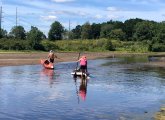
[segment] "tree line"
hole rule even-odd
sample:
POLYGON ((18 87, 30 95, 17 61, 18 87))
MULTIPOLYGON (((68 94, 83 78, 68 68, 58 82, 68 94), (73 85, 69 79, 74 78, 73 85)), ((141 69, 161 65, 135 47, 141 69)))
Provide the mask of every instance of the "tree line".
MULTIPOLYGON (((48 33, 48 37, 41 31, 36 27, 32 26, 30 31, 26 32, 23 26, 14 26, 9 33, 6 30, 2 29, 0 31, 0 49, 5 50, 45 50, 45 44, 41 41, 46 40, 51 42, 55 42, 61 40, 65 40, 66 44, 67 44, 67 40, 100 40, 105 39, 110 40, 105 44, 111 44, 112 47, 114 45, 109 41, 114 40, 116 40, 119 42, 123 41, 124 42, 142 42, 148 45, 148 50, 151 51, 165 51, 165 23, 164 21, 160 22, 158 22, 136 18, 134 19, 129 19, 123 22, 119 21, 113 21, 111 20, 106 22, 100 23, 92 23, 87 22, 82 25, 78 25, 70 31, 66 30, 59 21, 55 21, 51 24, 50 29, 48 33)), ((114 46, 113 48, 115 51, 114 46)))

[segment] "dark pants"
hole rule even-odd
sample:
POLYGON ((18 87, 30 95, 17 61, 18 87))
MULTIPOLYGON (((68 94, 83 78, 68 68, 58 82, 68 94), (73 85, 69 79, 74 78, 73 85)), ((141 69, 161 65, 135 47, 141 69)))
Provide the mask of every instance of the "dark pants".
POLYGON ((86 66, 82 65, 81 64, 80 69, 82 72, 87 72, 87 66, 85 65, 86 66))
POLYGON ((50 58, 50 62, 53 63, 54 63, 54 59, 50 58))

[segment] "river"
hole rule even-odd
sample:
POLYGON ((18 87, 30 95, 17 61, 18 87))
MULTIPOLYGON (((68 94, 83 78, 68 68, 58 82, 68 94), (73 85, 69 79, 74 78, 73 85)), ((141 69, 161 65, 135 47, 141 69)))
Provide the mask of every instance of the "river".
POLYGON ((90 74, 89 78, 86 81, 79 78, 75 79, 70 74, 77 64, 74 62, 63 62, 55 64, 55 70, 44 69, 41 65, 32 65, 16 66, 0 67, 0 119, 7 120, 153 120, 155 115, 160 109, 165 102, 165 71, 161 68, 147 67, 141 64, 148 61, 147 56, 139 56, 137 57, 134 56, 130 57, 108 58, 103 59, 88 60, 88 70, 90 74))

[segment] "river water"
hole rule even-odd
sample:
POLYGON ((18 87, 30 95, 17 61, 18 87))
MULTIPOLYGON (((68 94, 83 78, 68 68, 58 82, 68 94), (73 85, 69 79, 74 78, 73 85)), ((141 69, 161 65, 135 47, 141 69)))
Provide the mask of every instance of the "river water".
POLYGON ((153 120, 156 113, 165 102, 165 69, 145 67, 142 63, 147 61, 147 57, 132 57, 110 58, 91 60, 88 61, 88 70, 91 74, 87 80, 83 80, 79 78, 75 79, 70 74, 77 64, 73 62, 56 63, 55 70, 51 70, 45 69, 40 65, 8 66, 10 67, 0 67, 0 120, 70 120, 153 120))

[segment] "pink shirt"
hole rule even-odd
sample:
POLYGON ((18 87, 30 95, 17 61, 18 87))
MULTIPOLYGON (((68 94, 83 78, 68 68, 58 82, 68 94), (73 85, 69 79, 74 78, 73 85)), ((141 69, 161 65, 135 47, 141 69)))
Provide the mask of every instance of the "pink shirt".
POLYGON ((83 66, 87 65, 87 60, 85 58, 81 58, 80 61, 80 65, 84 65, 83 66))

